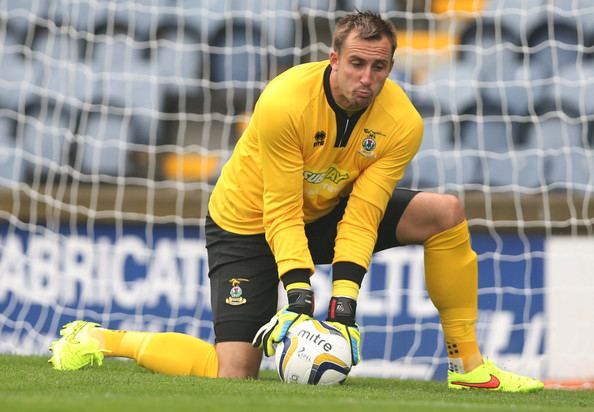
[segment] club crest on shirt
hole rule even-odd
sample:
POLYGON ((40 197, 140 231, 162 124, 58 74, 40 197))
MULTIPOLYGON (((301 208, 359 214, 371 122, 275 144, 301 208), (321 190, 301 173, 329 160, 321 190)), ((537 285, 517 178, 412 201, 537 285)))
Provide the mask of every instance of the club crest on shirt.
POLYGON ((237 278, 233 278, 228 281, 232 286, 229 293, 230 296, 226 298, 225 302, 229 305, 236 306, 241 305, 246 303, 247 301, 243 296, 243 291, 239 284, 242 282, 249 282, 249 279, 237 278))
POLYGON ((371 158, 375 158, 375 150, 377 146, 376 137, 379 136, 386 136, 383 133, 366 128, 363 129, 366 134, 362 141, 362 149, 358 153, 365 157, 371 158))

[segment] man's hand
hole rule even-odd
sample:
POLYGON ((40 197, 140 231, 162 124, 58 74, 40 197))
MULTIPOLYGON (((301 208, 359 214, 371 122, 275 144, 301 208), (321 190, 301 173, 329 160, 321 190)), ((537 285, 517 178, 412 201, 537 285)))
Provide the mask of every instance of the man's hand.
POLYGON ((289 304, 272 317, 270 321, 261 327, 256 334, 252 342, 253 347, 263 348, 264 354, 268 357, 274 355, 277 343, 281 342, 285 337, 288 331, 292 326, 300 323, 306 320, 312 319, 314 304, 313 291, 306 289, 294 289, 287 292, 289 304))
POLYGON ((352 365, 355 366, 361 361, 361 341, 359 329, 355 321, 356 304, 356 300, 346 297, 332 297, 329 306, 327 322, 334 327, 339 330, 344 337, 351 345, 352 365))
POLYGON ((289 329, 293 326, 311 318, 310 316, 293 312, 289 310, 289 306, 287 306, 281 310, 266 324, 261 327, 256 334, 251 344, 255 347, 263 348, 265 356, 269 357, 275 354, 276 344, 282 341, 285 337, 289 329))
POLYGON ((340 323, 336 322, 327 321, 328 324, 334 327, 339 330, 345 339, 350 343, 351 347, 352 365, 354 366, 358 364, 360 360, 360 334, 357 323, 351 326, 347 326, 340 323))

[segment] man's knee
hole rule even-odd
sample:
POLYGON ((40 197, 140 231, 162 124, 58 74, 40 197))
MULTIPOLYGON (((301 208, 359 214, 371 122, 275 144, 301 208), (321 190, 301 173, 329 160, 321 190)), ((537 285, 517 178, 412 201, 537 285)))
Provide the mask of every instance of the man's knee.
POLYGON ((447 230, 463 222, 466 218, 464 209, 458 198, 456 196, 448 194, 443 194, 438 197, 436 204, 436 223, 439 229, 439 232, 447 230))
POLYGON ((405 210, 398 224, 396 233, 398 241, 402 244, 421 244, 431 237, 451 228, 463 222, 465 218, 464 209, 457 197, 449 194, 440 194, 428 192, 421 192, 412 199, 405 210))
POLYGON ((219 366, 218 377, 225 378, 257 378, 262 358, 262 350, 253 347, 251 343, 243 342, 222 342, 215 345, 219 362, 219 366))

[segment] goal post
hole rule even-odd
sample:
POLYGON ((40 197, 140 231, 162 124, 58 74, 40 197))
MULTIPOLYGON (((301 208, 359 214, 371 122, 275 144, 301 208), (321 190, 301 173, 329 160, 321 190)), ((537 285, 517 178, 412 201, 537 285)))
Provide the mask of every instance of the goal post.
MULTIPOLYGON (((112 328, 184 332, 213 342, 212 318, 203 225, 209 195, 219 173, 244 128, 261 91, 272 77, 296 64, 328 58, 331 36, 336 20, 353 9, 374 10, 397 25, 398 46, 391 78, 405 90, 425 120, 423 143, 400 185, 411 188, 454 194, 464 203, 479 264, 479 316, 477 334, 484 353, 509 368, 550 381, 594 380, 594 342, 591 268, 594 260, 594 2, 587 0, 560 2, 541 0, 373 0, 192 1, 176 0, 93 1, 0 0, 0 353, 44 354, 64 323, 82 317, 112 328)), ((364 360, 352 374, 421 379, 444 379, 448 367, 439 319, 424 289, 422 247, 403 247, 374 255, 358 304, 364 360)), ((331 293, 329 267, 319 266, 312 280, 321 317, 331 293)))

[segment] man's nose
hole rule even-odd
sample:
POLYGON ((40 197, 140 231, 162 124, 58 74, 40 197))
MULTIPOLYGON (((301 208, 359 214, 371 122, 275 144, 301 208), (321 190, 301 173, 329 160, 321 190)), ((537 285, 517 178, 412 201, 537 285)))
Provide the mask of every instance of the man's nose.
POLYGON ((371 78, 372 74, 371 69, 372 68, 368 67, 364 69, 360 79, 361 84, 365 86, 369 86, 371 83, 371 78))

